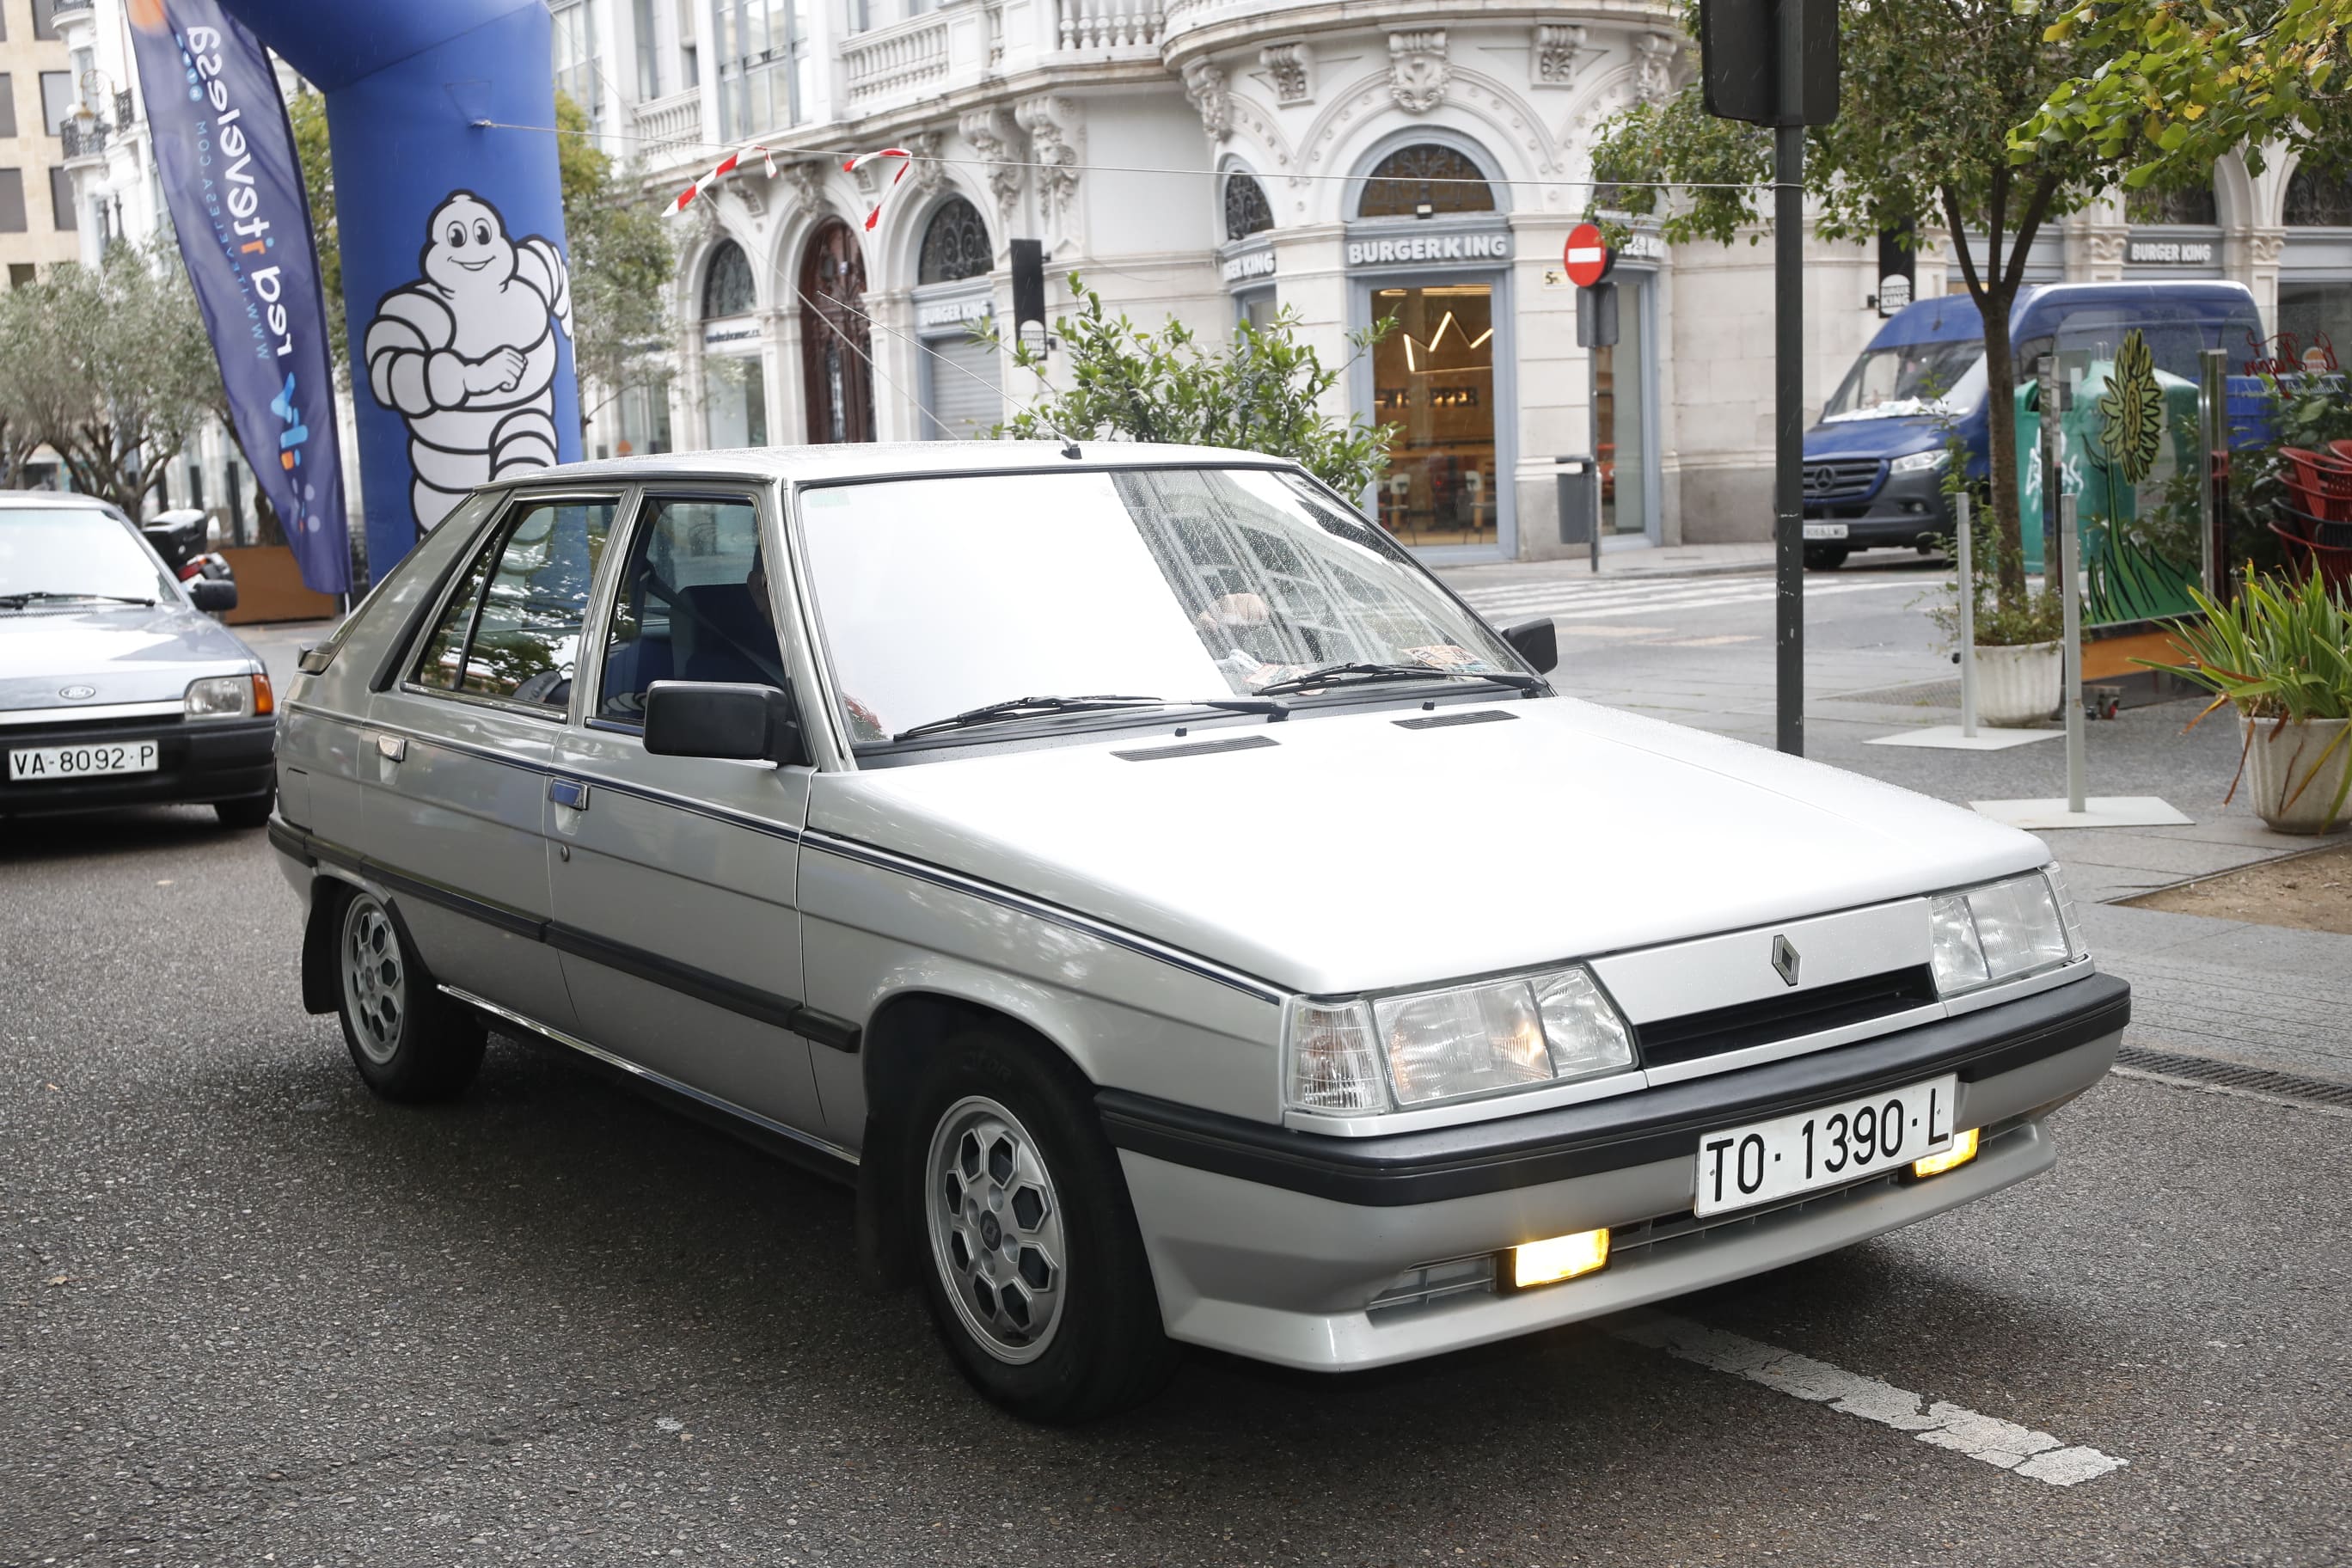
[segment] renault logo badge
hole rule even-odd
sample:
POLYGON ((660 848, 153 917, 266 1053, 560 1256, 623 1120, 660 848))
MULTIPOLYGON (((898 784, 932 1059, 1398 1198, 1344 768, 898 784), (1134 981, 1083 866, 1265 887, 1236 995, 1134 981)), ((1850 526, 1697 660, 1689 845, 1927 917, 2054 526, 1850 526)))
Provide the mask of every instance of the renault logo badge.
POLYGON ((1799 983, 1801 954, 1784 935, 1776 935, 1773 941, 1770 958, 1771 965, 1788 985, 1794 986, 1799 983))

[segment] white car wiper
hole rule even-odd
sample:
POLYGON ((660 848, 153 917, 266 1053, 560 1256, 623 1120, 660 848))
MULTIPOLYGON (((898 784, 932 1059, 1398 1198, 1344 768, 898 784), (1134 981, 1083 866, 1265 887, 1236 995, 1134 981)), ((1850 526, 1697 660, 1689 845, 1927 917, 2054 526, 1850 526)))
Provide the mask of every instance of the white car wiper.
POLYGON ((0 605, 21 609, 32 601, 96 600, 153 607, 157 602, 154 598, 99 593, 32 590, 0 595, 0 605))
POLYGON ((1260 696, 1312 689, 1320 687, 1410 679, 1422 680, 1475 679, 1506 686, 1521 691, 1535 689, 1544 685, 1540 677, 1512 671, 1484 671, 1419 665, 1349 661, 1323 667, 1274 681, 1257 689, 1260 696))

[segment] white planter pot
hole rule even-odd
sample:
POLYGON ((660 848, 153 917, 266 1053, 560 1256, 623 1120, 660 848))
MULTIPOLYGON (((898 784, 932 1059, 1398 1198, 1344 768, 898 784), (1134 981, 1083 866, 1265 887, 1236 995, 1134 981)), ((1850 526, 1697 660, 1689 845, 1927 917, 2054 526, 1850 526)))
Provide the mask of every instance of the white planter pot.
POLYGON ((2330 814, 2344 782, 2351 745, 2339 745, 2322 766, 2319 761, 2352 721, 2323 719, 2280 726, 2273 721, 2242 717, 2242 733, 2251 730, 2244 782, 2255 810, 2270 828, 2284 833, 2321 834, 2341 826, 2346 817, 2330 814))
POLYGON ((2026 727, 2050 719, 2062 702, 2061 643, 2055 641, 2017 646, 1979 647, 1974 649, 1977 716, 1979 722, 1991 727, 2026 727))

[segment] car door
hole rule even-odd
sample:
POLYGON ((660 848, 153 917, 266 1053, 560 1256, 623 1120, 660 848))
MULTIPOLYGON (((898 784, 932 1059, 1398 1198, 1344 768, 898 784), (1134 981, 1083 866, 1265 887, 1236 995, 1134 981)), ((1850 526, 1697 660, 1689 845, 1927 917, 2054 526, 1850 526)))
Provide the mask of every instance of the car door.
POLYGON ((603 595, 596 690, 582 694, 579 722, 562 738, 551 807, 555 923, 551 929, 587 1041, 693 1090, 814 1139, 824 1127, 807 1039, 797 1032, 803 956, 794 883, 811 770, 803 766, 649 754, 642 742, 646 689, 662 679, 787 684, 765 563, 780 561, 770 500, 755 489, 717 489, 683 486, 646 489, 603 595))
POLYGON ((621 494, 524 495, 509 501, 468 565, 456 578, 398 680, 372 699, 362 766, 362 840, 371 870, 381 874, 435 978, 540 1024, 568 1030, 575 1016, 558 957, 543 940, 551 908, 546 800, 598 565, 621 494))

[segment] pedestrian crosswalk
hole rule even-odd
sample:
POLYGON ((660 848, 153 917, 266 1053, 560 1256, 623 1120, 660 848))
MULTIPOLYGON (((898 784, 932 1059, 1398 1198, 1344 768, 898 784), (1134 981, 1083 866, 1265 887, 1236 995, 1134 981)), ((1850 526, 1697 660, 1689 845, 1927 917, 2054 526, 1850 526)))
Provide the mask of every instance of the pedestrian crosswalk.
MULTIPOLYGON (((1770 605, 1777 592, 1773 577, 1760 574, 1711 577, 1609 578, 1570 578, 1457 588, 1462 597, 1488 620, 1499 623, 1547 616, 1562 622, 1747 605, 1770 605)), ((1804 590, 1807 599, 1840 595, 1902 590, 1916 593, 1924 584, 1917 577, 1853 581, 1824 581, 1818 574, 1808 578, 1804 590)))

